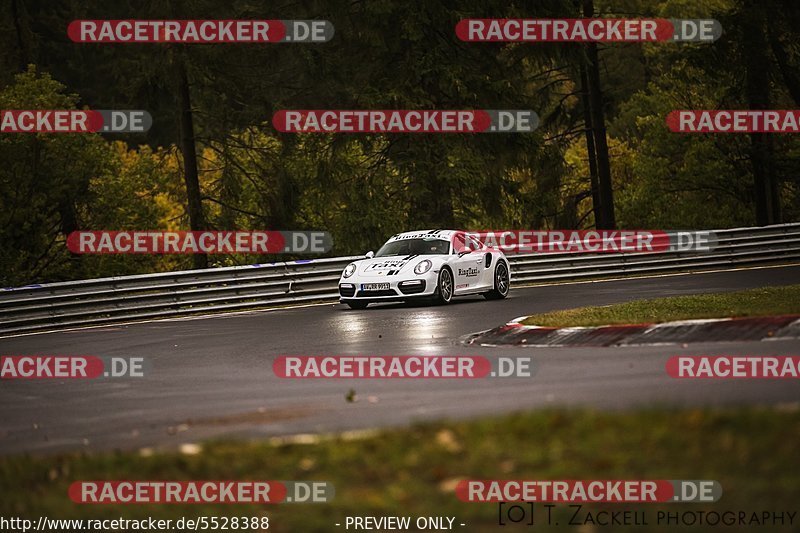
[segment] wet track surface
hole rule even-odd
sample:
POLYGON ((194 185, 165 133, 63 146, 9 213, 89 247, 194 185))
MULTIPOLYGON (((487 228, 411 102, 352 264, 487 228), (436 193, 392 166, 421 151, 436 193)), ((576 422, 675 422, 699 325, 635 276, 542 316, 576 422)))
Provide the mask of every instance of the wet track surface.
POLYGON ((434 307, 391 304, 356 311, 337 304, 116 326, 0 339, 0 355, 91 355, 147 358, 151 372, 144 378, 86 380, 0 381, 0 453, 173 446, 219 436, 259 437, 402 425, 421 420, 489 415, 539 407, 577 405, 611 409, 653 405, 797 404, 800 400, 800 380, 711 381, 673 380, 665 375, 664 364, 671 355, 799 355, 800 340, 704 343, 690 345, 611 348, 491 348, 458 344, 460 336, 499 325, 521 315, 586 305, 603 305, 638 299, 800 283, 800 266, 513 289, 509 299, 487 302, 481 297, 461 298, 448 306, 434 307), (282 380, 273 376, 272 362, 277 355, 337 355, 469 355, 533 357, 534 378, 466 380, 282 380), (352 388, 357 395, 354 403, 344 399, 352 388))

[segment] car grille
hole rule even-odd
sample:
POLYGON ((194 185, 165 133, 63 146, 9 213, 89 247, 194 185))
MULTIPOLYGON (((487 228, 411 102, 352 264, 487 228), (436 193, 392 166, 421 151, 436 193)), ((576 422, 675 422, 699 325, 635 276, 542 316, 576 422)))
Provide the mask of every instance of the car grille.
POLYGON ((405 285, 400 282, 399 289, 403 294, 408 295, 421 293, 425 291, 426 287, 425 281, 423 279, 421 283, 405 285))
POLYGON ((360 291, 357 293, 357 297, 368 298, 373 297, 396 296, 397 292, 391 288, 387 290, 369 291, 360 291))
POLYGON ((344 287, 340 285, 339 290, 340 296, 345 297, 353 297, 356 291, 355 286, 345 287, 344 287))

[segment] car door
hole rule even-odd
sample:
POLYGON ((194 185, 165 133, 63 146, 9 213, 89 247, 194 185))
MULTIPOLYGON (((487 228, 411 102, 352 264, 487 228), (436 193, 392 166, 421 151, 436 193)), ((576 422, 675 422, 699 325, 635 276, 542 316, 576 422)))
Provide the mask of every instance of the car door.
POLYGON ((476 254, 480 256, 480 269, 479 280, 475 283, 475 288, 480 288, 484 290, 488 290, 494 288, 494 274, 495 266, 494 261, 495 259, 492 254, 490 249, 476 238, 470 235, 466 235, 467 244, 471 249, 476 250, 476 254))
POLYGON ((478 244, 470 237, 466 236, 462 233, 457 233, 454 238, 454 253, 456 256, 451 263, 455 281, 455 294, 469 293, 481 288, 484 269, 483 265, 484 255, 479 244, 478 244))

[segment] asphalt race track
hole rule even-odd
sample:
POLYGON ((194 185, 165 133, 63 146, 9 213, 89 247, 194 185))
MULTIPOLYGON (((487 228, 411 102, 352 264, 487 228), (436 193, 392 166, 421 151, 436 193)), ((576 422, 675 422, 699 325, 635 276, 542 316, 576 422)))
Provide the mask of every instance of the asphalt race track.
POLYGON ((602 305, 637 299, 800 283, 799 266, 514 289, 506 301, 486 301, 481 297, 461 299, 448 306, 435 307, 392 304, 355 311, 337 304, 125 325, 0 339, 1 355, 81 355, 145 357, 151 370, 144 378, 81 380, 0 381, 0 453, 49 453, 63 450, 168 447, 219 436, 262 437, 403 425, 419 420, 489 415, 546 406, 581 405, 610 409, 652 405, 692 406, 738 404, 780 404, 788 409, 800 406, 800 381, 792 380, 705 381, 673 380, 664 373, 667 357, 681 354, 800 355, 800 340, 622 348, 500 348, 468 347, 458 344, 458 337, 498 325, 521 315, 584 305, 602 305), (330 355, 335 354, 532 356, 537 374, 530 378, 466 380, 286 380, 273 377, 272 362, 277 355, 330 355), (355 390, 355 402, 345 401, 349 389, 355 390))

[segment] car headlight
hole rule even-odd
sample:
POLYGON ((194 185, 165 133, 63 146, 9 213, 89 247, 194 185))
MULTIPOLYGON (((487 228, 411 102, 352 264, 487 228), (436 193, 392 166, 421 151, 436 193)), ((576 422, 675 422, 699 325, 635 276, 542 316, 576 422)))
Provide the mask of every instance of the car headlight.
POLYGON ((355 272, 356 270, 356 266, 354 263, 350 263, 344 270, 343 275, 344 278, 348 278, 352 276, 355 272))
POLYGON ((417 264, 414 269, 414 273, 420 275, 426 272, 431 269, 432 265, 431 261, 426 259, 417 264))

